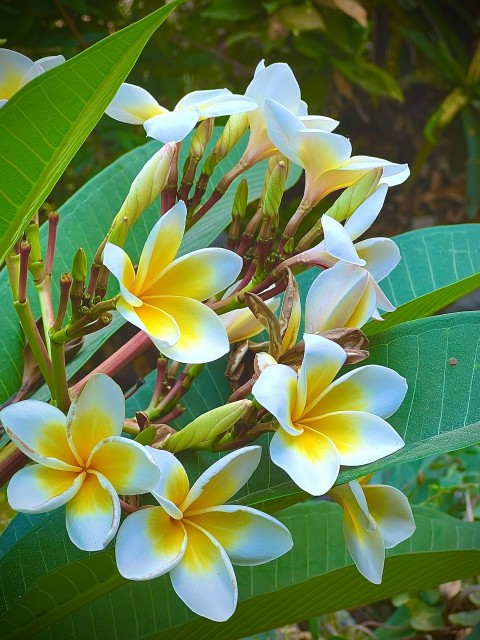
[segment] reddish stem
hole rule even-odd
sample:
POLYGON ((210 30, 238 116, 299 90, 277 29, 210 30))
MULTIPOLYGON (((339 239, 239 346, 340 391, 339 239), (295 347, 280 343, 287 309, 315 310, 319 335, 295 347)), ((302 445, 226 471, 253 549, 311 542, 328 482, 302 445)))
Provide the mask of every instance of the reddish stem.
POLYGON ((9 456, 4 459, 0 465, 0 488, 8 482, 15 472, 25 466, 30 460, 25 454, 18 449, 14 449, 9 456))
POLYGON ((48 217, 48 235, 47 250, 45 266, 45 271, 47 276, 50 276, 52 274, 54 258, 56 239, 57 230, 59 218, 59 214, 55 211, 50 213, 48 217))

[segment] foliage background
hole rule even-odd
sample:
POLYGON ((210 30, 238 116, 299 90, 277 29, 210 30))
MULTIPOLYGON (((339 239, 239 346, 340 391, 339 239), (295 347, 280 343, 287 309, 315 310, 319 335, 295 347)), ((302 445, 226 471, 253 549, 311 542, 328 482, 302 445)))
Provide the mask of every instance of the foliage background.
MULTIPOLYGON (((478 221, 480 172, 480 4, 474 0, 362 0, 196 0, 182 5, 151 40, 128 80, 149 90, 163 104, 170 108, 188 91, 225 86, 236 92, 243 93, 259 60, 288 62, 296 74, 311 113, 321 113, 340 120, 338 132, 350 137, 356 154, 376 155, 398 162, 409 162, 413 175, 407 184, 391 191, 383 213, 370 235, 392 235, 418 227, 444 223, 478 221)), ((61 53, 68 58, 116 30, 150 13, 159 6, 158 0, 3 0, 0 6, 0 34, 4 46, 18 50, 33 58, 61 53)), ((373 618, 400 630, 384 629, 373 637, 464 637, 463 629, 478 623, 473 617, 458 620, 458 612, 469 613, 479 607, 478 583, 474 581, 389 602, 304 623, 285 632, 284 637, 311 638, 342 634, 349 638, 371 637, 374 626, 364 624, 373 618)), ((433 505, 462 519, 480 519, 478 447, 400 467, 385 473, 383 479, 405 490, 412 502, 433 505)), ((104 116, 76 157, 50 197, 46 208, 59 206, 90 177, 126 151, 145 142, 144 129, 118 123, 104 116)), ((300 187, 290 195, 294 199, 301 194, 300 187)), ((135 364, 141 375, 142 361, 135 364)))

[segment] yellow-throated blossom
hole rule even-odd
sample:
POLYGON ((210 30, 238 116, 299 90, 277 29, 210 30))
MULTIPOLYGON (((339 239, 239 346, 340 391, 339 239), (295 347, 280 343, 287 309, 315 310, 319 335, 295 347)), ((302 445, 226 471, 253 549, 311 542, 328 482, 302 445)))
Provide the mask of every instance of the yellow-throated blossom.
POLYGON ((257 401, 278 420, 279 426, 270 443, 271 460, 285 470, 298 486, 313 495, 324 495, 333 485, 338 475, 340 465, 352 466, 370 463, 396 451, 404 445, 402 439, 384 419, 394 413, 403 401, 407 388, 406 380, 389 368, 373 365, 358 368, 333 381, 346 359, 346 354, 342 347, 320 336, 304 334, 305 349, 304 358, 298 373, 283 364, 273 364, 264 369, 251 390, 257 401))
POLYGON ((224 621, 233 614, 237 601, 237 585, 232 563, 247 566, 262 564, 283 555, 292 547, 291 535, 286 527, 269 515, 245 506, 224 504, 247 482, 260 461, 261 447, 251 446, 236 451, 222 458, 203 473, 191 488, 184 467, 170 452, 150 450, 161 472, 160 481, 152 493, 161 505, 142 509, 129 516, 120 528, 116 542, 116 562, 121 575, 132 580, 147 580, 170 572, 172 586, 177 594, 191 610, 200 615, 216 621, 224 621))
POLYGON ((14 510, 27 513, 46 512, 66 504, 66 527, 71 541, 81 549, 90 551, 103 549, 114 537, 120 522, 120 502, 117 494, 134 495, 147 492, 154 488, 159 479, 159 472, 146 448, 134 441, 121 436, 125 415, 123 394, 119 386, 106 375, 98 374, 90 379, 72 404, 67 416, 49 404, 34 400, 26 400, 6 407, 0 413, 3 426, 16 446, 36 463, 23 468, 12 477, 7 489, 8 501, 14 510))
POLYGON ((380 158, 365 156, 351 156, 352 146, 348 139, 319 127, 315 128, 307 125, 287 108, 274 100, 269 99, 264 102, 269 137, 280 152, 305 170, 305 189, 303 198, 311 209, 326 195, 332 191, 346 187, 352 184, 372 168, 383 167, 382 182, 391 186, 404 182, 409 174, 408 164, 396 164, 380 158))
POLYGON ((119 121, 131 124, 142 124, 148 136, 165 143, 183 140, 194 128, 197 123, 206 118, 242 113, 256 108, 256 102, 248 97, 233 94, 227 89, 196 91, 189 93, 180 100, 172 111, 162 107, 150 93, 141 87, 127 83, 123 83, 106 111, 107 115, 119 121))
POLYGON ((224 325, 215 312, 201 302, 223 290, 237 278, 242 266, 242 259, 231 251, 220 248, 207 248, 198 250, 175 259, 183 237, 186 219, 186 206, 181 200, 159 220, 150 233, 142 252, 136 274, 127 254, 117 246, 107 242, 104 252, 104 263, 120 283, 120 296, 116 308, 124 318, 147 333, 159 350, 165 355, 181 362, 196 363, 209 362, 220 357, 228 351, 229 344, 224 325))
POLYGON ((48 70, 65 62, 65 58, 62 55, 45 57, 35 61, 18 52, 0 47, 0 108, 16 93, 27 83, 48 70))
POLYGON ((416 528, 411 508, 405 495, 393 487, 382 485, 367 485, 368 477, 335 487, 329 492, 329 496, 343 507, 343 526, 346 544, 359 572, 372 583, 381 584, 385 555, 385 550, 393 547, 407 539, 413 534, 416 528))
MULTIPOLYGON (((248 339, 257 335, 266 329, 247 307, 242 309, 236 309, 221 315, 220 318, 226 330, 229 341, 232 344, 248 339)), ((280 299, 267 300, 267 305, 274 313, 280 305, 280 299)))
POLYGON ((270 99, 275 100, 291 113, 298 117, 303 126, 331 132, 339 125, 338 121, 322 116, 309 116, 307 112, 307 105, 301 98, 300 88, 291 68, 285 63, 275 63, 266 67, 263 60, 257 65, 254 76, 245 93, 247 97, 251 98, 257 103, 258 107, 247 114, 250 127, 250 139, 241 160, 250 165, 277 153, 275 142, 270 139, 267 130, 267 123, 265 111, 265 100, 270 99))
POLYGON ((376 191, 362 203, 344 225, 325 214, 321 219, 324 235, 324 239, 317 245, 301 254, 301 258, 306 261, 332 267, 321 273, 311 287, 307 301, 306 332, 312 332, 340 326, 353 327, 360 327, 371 317, 380 319, 377 308, 387 311, 396 310, 376 283, 389 275, 399 262, 401 258, 399 250, 394 241, 388 238, 371 238, 353 244, 353 242, 369 228, 378 215, 383 204, 388 189, 387 185, 380 185, 376 191), (328 321, 330 326, 325 326, 327 308, 331 315, 328 321), (343 324, 335 324, 341 318, 343 324))

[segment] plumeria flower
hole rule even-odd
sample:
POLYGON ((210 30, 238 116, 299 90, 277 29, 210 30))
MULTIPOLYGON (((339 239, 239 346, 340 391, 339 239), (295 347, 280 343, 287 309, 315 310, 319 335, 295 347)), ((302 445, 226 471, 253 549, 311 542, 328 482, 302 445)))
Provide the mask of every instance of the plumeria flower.
MULTIPOLYGON (((376 310, 392 311, 396 309, 386 297, 377 283, 389 275, 401 260, 400 251, 394 241, 388 238, 372 238, 355 243, 353 242, 367 230, 378 216, 384 201, 388 188, 385 184, 379 186, 377 190, 361 204, 344 225, 327 215, 322 216, 321 221, 325 238, 317 245, 301 254, 302 259, 311 262, 317 262, 323 266, 332 266, 342 261, 351 267, 342 267, 322 273, 312 286, 311 293, 319 302, 326 295, 332 309, 339 304, 351 308, 355 300, 355 313, 351 322, 362 322, 361 326, 371 317, 380 318, 376 310)), ((343 317, 346 312, 341 306, 336 312, 343 317)), ((354 326, 350 324, 337 326, 354 326)))
POLYGON ((121 436, 125 415, 123 394, 119 386, 106 375, 98 374, 90 379, 72 404, 67 416, 49 404, 34 400, 26 400, 6 407, 0 413, 4 428, 16 446, 37 464, 26 466, 12 477, 7 490, 8 501, 14 510, 26 513, 44 513, 66 504, 66 528, 71 541, 79 548, 88 551, 103 549, 114 537, 120 522, 120 502, 117 494, 134 495, 147 492, 154 488, 159 479, 159 472, 146 448, 134 441, 121 436))
MULTIPOLYGON (((221 315, 220 318, 226 330, 229 341, 232 344, 248 339, 257 335, 266 329, 247 307, 242 309, 236 309, 221 315)), ((267 306, 274 312, 278 309, 280 302, 279 297, 266 302, 267 306)))
POLYGON ((247 97, 252 98, 257 103, 258 108, 249 112, 248 117, 250 128, 250 136, 247 148, 242 158, 249 166, 278 152, 274 143, 268 135, 265 108, 266 99, 271 99, 282 105, 288 111, 298 117, 300 122, 306 127, 331 132, 338 126, 339 122, 330 118, 322 116, 309 116, 307 112, 307 105, 301 98, 300 88, 291 68, 285 63, 275 63, 266 67, 263 60, 258 65, 255 71, 254 76, 245 93, 247 97))
POLYGON ((343 526, 346 544, 359 572, 372 583, 381 584, 386 549, 392 548, 410 537, 414 532, 416 527, 410 505, 405 495, 393 487, 382 485, 367 485, 368 477, 332 488, 329 493, 330 497, 343 507, 343 526))
POLYGON ((186 220, 186 205, 181 200, 159 220, 150 233, 142 252, 136 274, 127 254, 116 245, 107 242, 104 252, 104 263, 120 283, 120 296, 117 303, 117 309, 124 318, 147 333, 159 350, 166 356, 181 362, 200 363, 212 361, 224 355, 230 347, 224 325, 215 312, 201 302, 223 290, 236 279, 242 267, 242 259, 231 251, 220 248, 207 248, 195 251, 175 259, 183 237, 186 220))
POLYGON ((190 609, 200 615, 216 621, 225 621, 235 612, 238 593, 236 579, 232 564, 251 566, 265 563, 286 553, 292 546, 291 536, 287 528, 271 516, 249 507, 224 504, 247 482, 260 461, 261 447, 251 446, 236 451, 222 458, 205 471, 191 488, 185 470, 179 461, 168 451, 150 450, 161 472, 160 481, 152 492, 160 505, 139 510, 127 518, 120 528, 116 542, 116 558, 119 571, 124 577, 133 580, 148 580, 169 572, 174 590, 190 609))
POLYGON ((338 475, 340 465, 351 466, 366 464, 391 454, 404 446, 404 442, 391 426, 384 420, 396 411, 405 397, 407 386, 405 379, 391 369, 375 365, 369 365, 353 370, 334 381, 335 376, 346 360, 345 350, 335 343, 320 336, 304 334, 305 347, 304 358, 298 373, 286 365, 276 364, 266 367, 253 387, 252 392, 257 401, 275 417, 279 424, 270 444, 271 460, 285 470, 299 487, 313 495, 324 495, 333 485, 338 475))
POLYGON ((35 61, 18 52, 4 48, 0 48, 0 108, 16 93, 26 84, 42 73, 63 63, 65 59, 62 55, 45 57, 35 61))
POLYGON ((180 100, 172 111, 162 107, 152 95, 141 87, 127 83, 123 83, 106 111, 107 115, 121 122, 132 124, 142 124, 148 136, 165 143, 183 140, 194 128, 199 121, 212 117, 223 116, 246 112, 256 108, 256 102, 248 97, 233 94, 227 89, 196 91, 189 93, 180 100))
POLYGON ((295 115, 287 108, 273 99, 266 99, 265 104, 265 112, 270 139, 281 153, 305 170, 305 188, 303 200, 311 208, 330 192, 349 186, 364 175, 369 169, 383 167, 382 182, 391 186, 400 184, 406 180, 409 174, 408 165, 392 163, 384 159, 366 156, 351 156, 352 146, 348 139, 340 135, 332 133, 320 127, 312 128, 295 115))

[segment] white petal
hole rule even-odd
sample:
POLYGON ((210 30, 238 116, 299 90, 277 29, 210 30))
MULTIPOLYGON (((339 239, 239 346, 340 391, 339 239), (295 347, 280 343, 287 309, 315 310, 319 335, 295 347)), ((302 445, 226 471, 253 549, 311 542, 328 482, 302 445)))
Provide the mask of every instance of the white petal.
POLYGON ((345 230, 349 235, 352 240, 355 240, 363 234, 371 226, 378 216, 385 200, 388 189, 387 185, 383 184, 378 186, 375 192, 366 199, 354 212, 346 221, 344 226, 345 230))
POLYGON ((160 471, 160 477, 159 481, 151 493, 156 498, 171 517, 177 518, 182 517, 182 512, 177 508, 185 499, 190 489, 188 477, 183 466, 177 458, 169 452, 148 447, 149 452, 160 471))
POLYGON ((366 263, 365 267, 370 273, 375 281, 379 282, 392 272, 398 264, 401 258, 400 252, 398 247, 394 241, 388 238, 370 238, 357 243, 355 246, 358 254, 366 263))
POLYGON ((117 93, 105 112, 109 116, 121 122, 132 124, 142 124, 147 120, 156 115, 166 112, 153 97, 148 91, 138 86, 127 83, 123 83, 120 87, 117 93))
POLYGON ((58 55, 54 56, 49 56, 43 57, 35 61, 35 64, 42 66, 45 72, 60 65, 64 63, 65 59, 63 55, 58 55))
POLYGON ((363 487, 369 510, 379 528, 386 548, 391 548, 409 538, 414 532, 416 528, 411 507, 407 498, 403 493, 393 487, 381 485, 367 485, 363 487))
POLYGON ((9 483, 7 490, 7 496, 10 507, 16 511, 27 513, 43 513, 57 508, 68 502, 79 490, 86 474, 49 468, 39 464, 33 464, 23 468, 14 474, 9 483))
POLYGON ((189 520, 209 532, 223 547, 234 564, 245 566, 252 566, 266 563, 279 557, 291 549, 293 544, 290 532, 283 524, 271 516, 246 506, 228 505, 223 505, 216 507, 211 507, 193 516, 188 516, 189 520))
POLYGON ((202 117, 213 117, 230 115, 249 111, 257 108, 257 103, 250 98, 243 96, 233 94, 227 89, 219 89, 215 90, 194 91, 182 98, 176 106, 175 111, 186 108, 194 107, 198 109, 202 117))
POLYGON ((122 524, 117 534, 115 550, 117 567, 122 576, 131 580, 148 580, 163 575, 169 571, 180 561, 184 554, 187 542, 186 531, 181 523, 171 519, 161 507, 149 507, 140 510, 128 516, 122 524))
POLYGON ((112 274, 118 281, 121 294, 125 301, 130 305, 137 307, 142 305, 141 300, 131 292, 133 288, 135 277, 134 269, 129 257, 123 249, 111 243, 107 242, 104 249, 103 258, 103 263, 112 274))
POLYGON ((344 512, 343 525, 346 544, 358 570, 366 579, 375 584, 380 584, 382 580, 385 554, 385 548, 382 536, 378 526, 371 530, 367 530, 357 524, 358 522, 350 510, 346 509, 344 512))
POLYGON ((287 63, 275 63, 263 68, 258 65, 253 79, 247 88, 245 95, 255 100, 262 110, 266 98, 274 100, 287 108, 293 113, 297 113, 300 105, 300 88, 291 69, 287 63))
POLYGON ((278 150, 297 164, 301 164, 300 158, 292 152, 291 145, 292 136, 295 132, 303 130, 305 127, 299 118, 298 118, 287 108, 268 98, 265 102, 265 114, 269 137, 278 150))
POLYGON ((328 132, 332 132, 340 124, 339 121, 333 119, 325 116, 308 115, 302 116, 297 113, 297 116, 305 126, 309 129, 313 129, 328 132))
POLYGON ((32 69, 35 73, 35 66, 32 60, 22 54, 12 50, 0 48, 0 95, 2 99, 8 100, 24 85, 24 78, 32 69))
POLYGON ((260 376, 253 386, 252 393, 256 400, 272 414, 278 421, 283 429, 292 434, 298 433, 299 429, 295 427, 292 421, 292 414, 295 409, 297 386, 297 375, 290 367, 280 364, 273 364, 263 369, 260 376))
POLYGON ((209 533, 185 521, 185 527, 187 531, 187 545, 185 553, 181 561, 172 568, 170 574, 173 588, 182 601, 196 614, 218 622, 227 620, 234 612, 237 604, 238 592, 236 580, 232 565, 225 551, 209 533))
POLYGON ((373 287, 376 295, 376 306, 380 309, 386 311, 393 311, 397 308, 392 305, 379 286, 371 276, 369 279, 369 286, 373 287))
POLYGON ((144 122, 144 128, 148 136, 165 143, 172 142, 177 142, 183 140, 193 129, 197 123, 200 116, 199 110, 195 108, 186 108, 179 111, 170 112, 152 117, 144 122))
POLYGON ((353 264, 361 266, 365 265, 365 261, 360 258, 346 229, 339 222, 327 215, 323 215, 321 219, 324 235, 324 241, 325 251, 337 259, 353 264))

